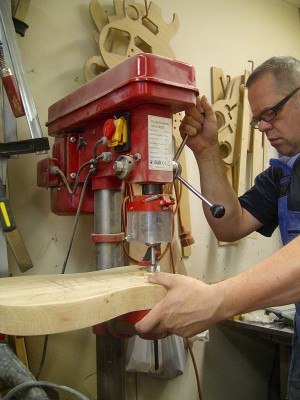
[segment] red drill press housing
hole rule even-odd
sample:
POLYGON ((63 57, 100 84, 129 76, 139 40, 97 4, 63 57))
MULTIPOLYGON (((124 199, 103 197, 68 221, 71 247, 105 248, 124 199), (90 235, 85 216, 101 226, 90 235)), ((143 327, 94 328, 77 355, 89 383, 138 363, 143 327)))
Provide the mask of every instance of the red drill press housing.
POLYGON ((91 177, 82 206, 81 212, 93 213, 93 190, 106 188, 111 189, 120 189, 123 178, 132 183, 147 184, 164 184, 173 180, 172 157, 172 141, 166 139, 172 136, 172 115, 194 106, 198 91, 195 85, 195 72, 191 65, 151 54, 143 53, 130 58, 90 81, 49 108, 47 127, 50 136, 55 137, 51 158, 40 162, 38 166, 38 186, 51 188, 51 208, 54 213, 63 215, 76 213, 82 186, 88 171, 83 170, 79 178, 79 187, 74 195, 69 194, 61 177, 50 172, 52 166, 58 167, 65 175, 71 188, 74 183, 80 166, 94 158, 96 149, 98 155, 104 152, 110 152, 111 160, 99 160, 97 172, 91 177), (118 159, 122 163, 133 160, 133 169, 125 176, 116 172, 118 159), (121 132, 122 140, 115 143, 111 139, 121 118, 125 125, 125 131, 121 132), (98 143, 104 135, 112 144, 98 143))

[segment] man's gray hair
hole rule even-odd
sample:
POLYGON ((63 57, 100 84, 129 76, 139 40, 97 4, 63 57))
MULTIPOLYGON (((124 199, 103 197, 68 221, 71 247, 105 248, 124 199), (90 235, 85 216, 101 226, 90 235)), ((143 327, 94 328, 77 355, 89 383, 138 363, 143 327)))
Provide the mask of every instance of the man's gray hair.
POLYGON ((288 92, 294 89, 300 85, 300 61, 293 57, 289 56, 279 56, 270 58, 256 68, 254 70, 250 75, 245 85, 249 88, 252 84, 258 80, 267 73, 271 73, 274 77, 276 81, 278 89, 284 92, 288 92))

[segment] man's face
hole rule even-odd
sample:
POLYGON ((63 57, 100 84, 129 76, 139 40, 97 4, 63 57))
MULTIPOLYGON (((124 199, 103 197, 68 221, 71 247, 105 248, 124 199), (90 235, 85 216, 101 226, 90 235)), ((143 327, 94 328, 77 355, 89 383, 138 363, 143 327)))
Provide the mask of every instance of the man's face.
MULTIPOLYGON (((300 152, 300 89, 278 112, 275 118, 271 122, 259 121, 259 131, 254 131, 256 135, 261 133, 258 132, 264 132, 271 145, 280 153, 287 156, 292 156, 300 152)), ((277 89, 274 77, 271 73, 267 73, 249 87, 248 92, 248 97, 253 116, 256 117, 268 109, 273 107, 287 95, 290 94, 281 92, 277 89)))

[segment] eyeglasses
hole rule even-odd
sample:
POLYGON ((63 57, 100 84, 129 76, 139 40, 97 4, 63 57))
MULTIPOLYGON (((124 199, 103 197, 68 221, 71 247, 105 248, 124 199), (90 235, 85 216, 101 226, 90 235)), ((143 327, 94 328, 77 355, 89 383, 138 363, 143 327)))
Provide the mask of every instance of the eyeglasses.
POLYGON ((257 129, 259 128, 259 124, 261 121, 268 122, 272 121, 276 117, 278 113, 284 106, 288 101, 300 88, 300 87, 298 87, 274 106, 271 108, 266 110, 256 117, 253 117, 250 123, 250 124, 253 128, 257 129))

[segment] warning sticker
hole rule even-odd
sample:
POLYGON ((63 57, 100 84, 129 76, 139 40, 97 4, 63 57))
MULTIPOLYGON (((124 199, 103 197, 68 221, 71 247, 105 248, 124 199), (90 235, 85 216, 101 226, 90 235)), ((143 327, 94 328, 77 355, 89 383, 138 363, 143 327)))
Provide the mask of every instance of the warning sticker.
POLYGON ((173 159, 172 142, 172 119, 168 118, 149 115, 148 118, 148 156, 149 164, 148 166, 149 170, 172 171, 173 168, 172 163, 173 159))

